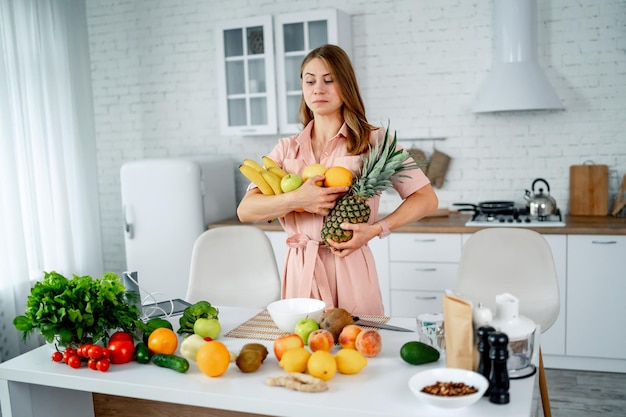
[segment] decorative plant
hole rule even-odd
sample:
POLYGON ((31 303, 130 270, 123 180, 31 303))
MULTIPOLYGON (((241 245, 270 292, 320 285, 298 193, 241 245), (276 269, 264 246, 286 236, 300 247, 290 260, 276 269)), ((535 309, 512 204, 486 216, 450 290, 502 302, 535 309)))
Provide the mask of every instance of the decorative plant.
POLYGON ((14 318, 13 323, 18 330, 23 332, 23 337, 26 341, 27 334, 37 330, 47 342, 52 342, 57 338, 56 342, 63 346, 75 346, 87 343, 95 343, 102 340, 106 343, 111 333, 120 329, 132 333, 144 324, 140 319, 140 312, 134 303, 140 296, 135 292, 127 292, 116 273, 106 272, 102 278, 94 279, 89 276, 74 276, 71 280, 53 271, 46 272, 43 280, 36 283, 28 297, 25 314, 14 318))

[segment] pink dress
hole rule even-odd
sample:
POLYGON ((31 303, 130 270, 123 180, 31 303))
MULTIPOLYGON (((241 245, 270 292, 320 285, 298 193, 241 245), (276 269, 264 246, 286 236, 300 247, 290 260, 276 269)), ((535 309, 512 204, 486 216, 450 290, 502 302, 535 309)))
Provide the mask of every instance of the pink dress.
MULTIPOLYGON (((366 245, 345 258, 336 257, 321 241, 321 233, 324 217, 306 212, 292 212, 279 219, 288 236, 286 243, 288 247, 283 273, 282 298, 309 297, 323 300, 328 307, 341 307, 356 315, 383 315, 384 311, 379 283, 373 255, 370 248, 366 245)), ((317 163, 311 145, 311 131, 314 122, 310 122, 301 133, 288 138, 282 138, 269 155, 275 161, 287 172, 301 174, 306 165, 317 163)), ((330 140, 321 157, 320 163, 328 167, 339 165, 350 169, 355 175, 360 173, 362 161, 360 156, 349 155, 346 150, 345 134, 347 130, 345 123, 336 136, 330 140)), ((421 170, 405 172, 414 178, 403 178, 401 183, 396 183, 394 187, 403 199, 430 182, 421 170)), ((379 196, 375 196, 367 202, 371 209, 370 224, 378 221, 379 196)), ((372 133, 372 141, 384 135, 384 129, 372 133)))

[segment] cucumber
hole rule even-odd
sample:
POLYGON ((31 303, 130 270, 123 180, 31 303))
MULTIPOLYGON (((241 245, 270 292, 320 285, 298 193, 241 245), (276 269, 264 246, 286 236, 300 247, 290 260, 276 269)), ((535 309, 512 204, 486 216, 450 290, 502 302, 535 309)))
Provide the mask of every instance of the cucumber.
POLYGON ((404 343, 400 350, 400 355, 403 360, 412 365, 419 365, 437 361, 440 357, 440 354, 438 350, 421 342, 415 341, 404 343))
POLYGON ((183 373, 187 372, 189 368, 189 362, 184 358, 175 355, 167 354, 154 354, 151 358, 151 360, 155 365, 166 368, 174 370, 178 372, 183 373))

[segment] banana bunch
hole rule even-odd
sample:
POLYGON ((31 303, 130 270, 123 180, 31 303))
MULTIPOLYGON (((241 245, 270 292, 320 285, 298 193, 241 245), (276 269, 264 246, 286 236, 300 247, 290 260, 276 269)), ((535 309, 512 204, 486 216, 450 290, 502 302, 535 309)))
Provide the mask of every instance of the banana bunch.
POLYGON ((288 173, 283 170, 268 156, 262 156, 262 165, 251 159, 245 159, 239 167, 241 173, 258 187, 261 192, 265 195, 272 195, 284 193, 283 192, 280 185, 281 179, 288 173))

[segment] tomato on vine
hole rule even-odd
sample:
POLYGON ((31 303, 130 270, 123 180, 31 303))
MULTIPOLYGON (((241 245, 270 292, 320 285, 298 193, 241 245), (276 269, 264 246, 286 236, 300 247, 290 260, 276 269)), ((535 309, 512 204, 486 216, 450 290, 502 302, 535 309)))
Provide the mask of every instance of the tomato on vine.
POLYGON ((94 359, 89 359, 87 362, 87 364, 88 368, 93 370, 97 370, 97 363, 98 361, 94 359))
POLYGON ((81 360, 79 356, 74 354, 69 356, 67 364, 71 367, 76 369, 80 367, 81 365, 81 360))
POLYGON ((110 362, 108 359, 104 358, 98 360, 96 365, 97 369, 98 370, 102 372, 107 372, 110 367, 110 362))

